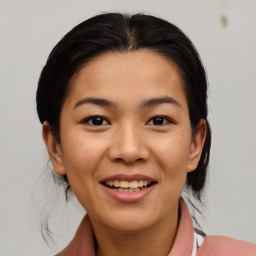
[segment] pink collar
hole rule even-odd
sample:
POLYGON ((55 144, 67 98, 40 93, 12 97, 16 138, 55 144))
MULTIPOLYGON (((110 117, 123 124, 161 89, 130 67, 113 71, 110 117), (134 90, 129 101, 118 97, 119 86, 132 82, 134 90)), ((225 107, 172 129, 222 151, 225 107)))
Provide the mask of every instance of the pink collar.
MULTIPOLYGON (((58 256, 95 256, 95 242, 93 230, 88 216, 85 216, 80 225, 73 240, 70 243, 63 251, 58 254, 58 256), (77 244, 77 240, 81 240, 77 244)), ((190 256, 192 252, 193 246, 193 224, 187 207, 185 202, 181 198, 180 203, 180 219, 177 234, 174 243, 173 247, 170 252, 168 256, 175 256, 179 255, 186 256, 190 256)))
POLYGON ((193 225, 191 217, 188 209, 186 204, 182 198, 180 201, 180 219, 178 229, 174 243, 174 244, 168 256, 175 256, 180 255, 185 256, 189 256, 192 254, 193 244, 193 235, 194 237, 193 225))

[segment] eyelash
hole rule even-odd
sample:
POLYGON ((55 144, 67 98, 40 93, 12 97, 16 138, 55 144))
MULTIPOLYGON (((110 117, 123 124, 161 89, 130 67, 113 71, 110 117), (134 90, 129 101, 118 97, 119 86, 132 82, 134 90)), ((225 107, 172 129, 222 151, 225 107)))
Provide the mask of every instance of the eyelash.
POLYGON ((91 116, 85 119, 82 123, 83 123, 95 126, 109 125, 110 124, 109 121, 105 120, 107 119, 101 116, 95 115, 97 116, 91 116), (96 122, 96 118, 101 118, 101 121, 106 122, 108 123, 106 124, 93 124, 92 121, 93 123, 93 118, 96 122), (89 123, 90 121, 91 123, 89 123))
POLYGON ((147 123, 148 125, 148 123, 153 121, 154 119, 158 118, 162 118, 164 123, 165 124, 150 124, 153 126, 161 126, 169 124, 174 123, 171 119, 165 116, 155 116, 151 118, 147 123))
MULTIPOLYGON (((97 116, 97 115, 95 116, 91 116, 85 119, 82 123, 84 123, 90 125, 97 126, 108 125, 111 123, 102 116, 97 116), (100 121, 100 124, 93 124, 93 119, 95 122, 97 117, 99 119, 96 121, 100 121), (104 124, 102 123, 107 122, 104 124)), ((161 116, 159 115, 160 116, 155 116, 150 119, 146 124, 148 124, 154 126, 162 126, 168 124, 174 123, 171 119, 165 116, 161 116), (162 118, 163 120, 163 124, 149 124, 150 122, 154 122, 154 118, 156 122, 156 118, 162 118)))

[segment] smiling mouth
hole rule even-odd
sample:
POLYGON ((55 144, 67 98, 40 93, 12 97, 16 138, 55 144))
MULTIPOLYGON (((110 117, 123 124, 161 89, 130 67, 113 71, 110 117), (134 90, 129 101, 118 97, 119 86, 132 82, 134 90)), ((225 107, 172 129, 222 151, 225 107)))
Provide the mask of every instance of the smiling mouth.
POLYGON ((157 182, 151 182, 144 180, 136 180, 130 181, 118 180, 114 180, 112 181, 106 181, 102 183, 102 184, 111 189, 116 190, 120 192, 138 192, 147 188, 151 186, 157 182))

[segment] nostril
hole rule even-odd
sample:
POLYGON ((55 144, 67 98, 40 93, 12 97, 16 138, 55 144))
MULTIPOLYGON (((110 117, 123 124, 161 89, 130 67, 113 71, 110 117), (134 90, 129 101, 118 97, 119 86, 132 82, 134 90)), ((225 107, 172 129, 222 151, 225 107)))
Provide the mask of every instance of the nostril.
MULTIPOLYGON (((117 158, 114 160, 119 161, 125 161, 125 159, 121 158, 117 158)), ((143 161, 145 159, 141 158, 137 158, 137 159, 134 160, 136 161, 143 161)))

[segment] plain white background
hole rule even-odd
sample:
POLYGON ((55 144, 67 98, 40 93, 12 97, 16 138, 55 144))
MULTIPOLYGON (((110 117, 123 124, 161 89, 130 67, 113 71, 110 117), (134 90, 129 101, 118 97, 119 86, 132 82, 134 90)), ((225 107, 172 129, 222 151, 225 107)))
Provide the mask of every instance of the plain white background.
POLYGON ((210 117, 213 133, 213 142, 207 189, 207 203, 203 209, 204 218, 198 217, 205 231, 209 234, 222 234, 256 243, 256 169, 255 164, 256 146, 256 86, 255 82, 256 58, 256 2, 252 0, 157 0, 122 1, 118 0, 96 0, 92 1, 78 0, 40 0, 0 0, 0 171, 0 256, 51 255, 63 247, 71 237, 83 213, 78 204, 74 202, 68 209, 62 203, 54 214, 57 246, 50 250, 45 244, 40 233, 40 215, 43 195, 54 197, 54 191, 41 189, 42 181, 39 177, 47 160, 41 136, 41 127, 36 114, 35 94, 39 75, 50 51, 63 35, 81 21, 101 12, 112 11, 138 12, 143 11, 163 18, 176 24, 187 34, 197 47, 208 72, 210 88, 210 117), (224 14, 227 24, 222 23, 224 14))

